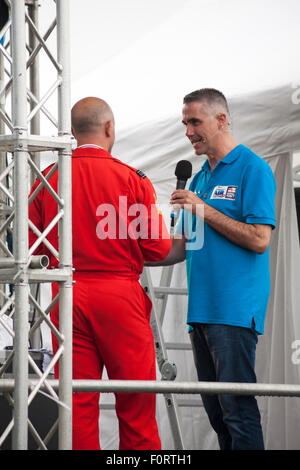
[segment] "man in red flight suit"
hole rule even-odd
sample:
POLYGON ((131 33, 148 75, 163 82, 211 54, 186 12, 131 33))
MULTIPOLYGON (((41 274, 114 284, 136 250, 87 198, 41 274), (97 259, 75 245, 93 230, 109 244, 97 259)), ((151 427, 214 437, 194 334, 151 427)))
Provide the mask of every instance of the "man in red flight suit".
MULTIPOLYGON (((115 138, 113 113, 106 102, 90 96, 79 101, 72 109, 72 130, 78 145, 72 156, 72 216, 74 284, 73 295, 73 379, 100 379, 105 365, 109 379, 130 380, 155 380, 156 373, 153 337, 149 321, 151 310, 151 302, 138 282, 144 262, 165 259, 171 247, 171 241, 162 217, 155 205, 156 196, 152 184, 144 174, 114 158, 110 154, 115 138)), ((156 394, 140 393, 116 393, 116 411, 119 421, 120 449, 143 450, 161 448, 155 415, 156 394)), ((73 394, 73 449, 100 449, 98 421, 99 415, 99 393, 78 392, 73 394)), ((31 204, 29 210, 29 218, 42 231, 57 213, 57 204, 47 190, 43 188, 31 204)), ((56 266, 57 260, 41 244, 36 254, 47 253, 50 258, 50 266, 56 266)), ((57 249, 57 228, 49 232, 48 239, 57 249)), ((58 305, 51 312, 52 322, 58 326, 58 305)), ((48 182, 57 190, 58 175, 56 171, 48 182)), ((36 240, 35 234, 29 231, 30 245, 36 240)), ((58 349, 57 341, 53 336, 53 350, 58 349)), ((53 295, 58 292, 57 286, 53 283, 53 295)))

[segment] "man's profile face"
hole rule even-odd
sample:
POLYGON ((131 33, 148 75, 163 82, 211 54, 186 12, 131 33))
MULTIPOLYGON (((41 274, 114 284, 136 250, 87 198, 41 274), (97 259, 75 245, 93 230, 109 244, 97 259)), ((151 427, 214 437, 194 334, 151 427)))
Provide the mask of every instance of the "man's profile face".
POLYGON ((182 122, 186 127, 186 135, 192 144, 196 155, 207 154, 210 150, 214 141, 214 137, 218 131, 218 121, 212 109, 204 102, 195 101, 195 102, 186 103, 183 108, 182 113, 182 122))

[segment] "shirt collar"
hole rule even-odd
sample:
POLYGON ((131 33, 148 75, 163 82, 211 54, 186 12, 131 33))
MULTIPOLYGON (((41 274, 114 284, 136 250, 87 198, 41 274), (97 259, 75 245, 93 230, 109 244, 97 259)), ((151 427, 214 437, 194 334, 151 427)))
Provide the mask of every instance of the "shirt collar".
POLYGON ((235 147, 221 160, 219 161, 225 164, 229 164, 236 160, 238 157, 240 153, 240 148, 241 150, 242 145, 238 145, 235 147))
POLYGON ((103 148, 95 144, 85 144, 77 147, 78 148, 94 148, 103 149, 103 148))
POLYGON ((104 149, 98 146, 94 145, 84 145, 78 147, 73 150, 72 155, 74 157, 103 157, 105 158, 112 157, 110 153, 104 149))
POLYGON ((210 173, 210 168, 208 158, 204 163, 202 167, 202 170, 206 172, 206 173, 210 173))
MULTIPOLYGON (((230 164, 236 160, 239 156, 242 145, 238 145, 233 149, 222 159, 218 162, 218 164, 221 163, 226 164, 230 164)), ((204 163, 202 167, 202 170, 209 173, 211 173, 208 158, 204 163)))

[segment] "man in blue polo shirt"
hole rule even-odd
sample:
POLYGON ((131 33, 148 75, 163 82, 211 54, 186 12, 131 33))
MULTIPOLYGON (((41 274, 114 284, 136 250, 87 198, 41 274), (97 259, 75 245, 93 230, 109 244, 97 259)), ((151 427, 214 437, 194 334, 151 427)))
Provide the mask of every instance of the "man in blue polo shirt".
MULTIPOLYGON (((258 333, 262 335, 270 288, 269 261, 269 245, 272 230, 275 226, 275 181, 269 165, 245 146, 237 144, 230 133, 228 105, 223 94, 215 89, 203 89, 191 93, 184 98, 183 115, 182 121, 186 128, 186 134, 193 146, 196 155, 207 154, 207 159, 201 169, 194 177, 188 190, 175 190, 171 197, 171 203, 184 209, 178 224, 169 256, 160 265, 167 265, 186 260, 188 283, 188 314, 187 318, 199 381, 242 382, 255 382, 255 353, 258 333), (199 243, 199 237, 203 237, 203 243, 199 243)), ((217 433, 220 449, 243 450, 264 449, 264 445, 259 412, 255 397, 250 395, 243 396, 222 394, 222 395, 203 395, 202 400, 212 426, 217 433)))

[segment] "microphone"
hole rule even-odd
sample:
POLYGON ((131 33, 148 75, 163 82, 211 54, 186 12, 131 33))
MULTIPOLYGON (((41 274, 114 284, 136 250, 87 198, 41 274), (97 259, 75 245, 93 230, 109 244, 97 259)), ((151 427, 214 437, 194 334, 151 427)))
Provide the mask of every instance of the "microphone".
MULTIPOLYGON (((176 189, 185 189, 186 184, 187 180, 191 177, 192 173, 192 165, 189 161, 185 160, 182 160, 177 163, 175 171, 175 176, 176 174, 177 180, 176 189)), ((173 209, 170 215, 171 219, 171 227, 174 227, 180 211, 180 208, 176 209, 173 209)))

